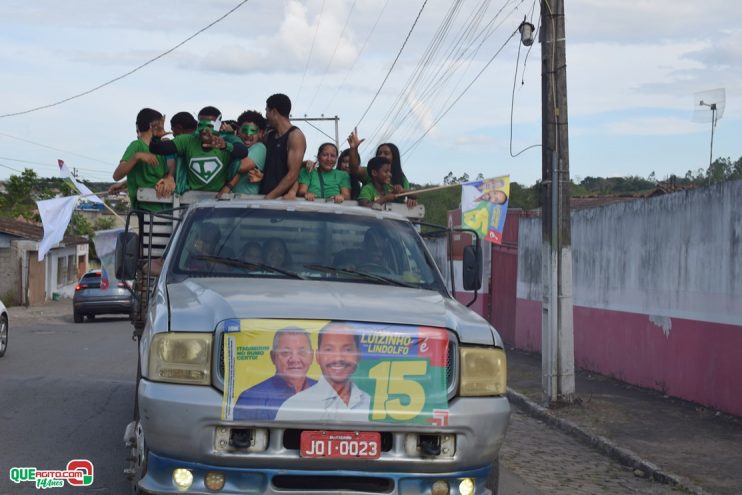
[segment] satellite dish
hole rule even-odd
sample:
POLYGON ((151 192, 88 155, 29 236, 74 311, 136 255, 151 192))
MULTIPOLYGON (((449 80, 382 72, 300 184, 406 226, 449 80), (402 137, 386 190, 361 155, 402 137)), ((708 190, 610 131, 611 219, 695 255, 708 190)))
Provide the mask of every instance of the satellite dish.
POLYGON ((704 123, 711 123, 711 133, 710 154, 709 167, 713 162, 713 145, 714 131, 716 124, 723 116, 725 105, 725 88, 716 89, 695 93, 694 98, 694 104, 693 121, 704 123))
POLYGON ((725 105, 725 88, 716 89, 694 93, 694 103, 693 122, 707 123, 710 122, 714 124, 723 117, 725 105))

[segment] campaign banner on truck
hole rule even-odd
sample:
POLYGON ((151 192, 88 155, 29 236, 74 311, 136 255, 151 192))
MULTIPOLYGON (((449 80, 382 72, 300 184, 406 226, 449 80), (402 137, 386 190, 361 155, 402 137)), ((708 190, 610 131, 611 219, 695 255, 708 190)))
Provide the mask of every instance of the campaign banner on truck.
POLYGON ((480 236, 490 242, 497 244, 502 244, 502 234, 507 212, 509 200, 509 191, 510 179, 508 175, 494 178, 467 182, 462 184, 461 200, 462 216, 462 225, 478 232, 480 236))
POLYGON ((240 421, 270 421, 333 422, 407 423, 440 425, 446 423, 448 406, 447 391, 448 331, 440 328, 318 320, 246 320, 225 321, 224 345, 225 373, 222 419, 240 421))

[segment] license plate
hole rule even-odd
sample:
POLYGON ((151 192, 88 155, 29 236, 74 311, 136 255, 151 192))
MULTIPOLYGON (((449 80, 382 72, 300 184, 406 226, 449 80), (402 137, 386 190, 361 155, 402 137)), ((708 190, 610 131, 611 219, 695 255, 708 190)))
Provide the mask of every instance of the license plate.
POLYGON ((300 439, 300 453, 301 457, 318 458, 344 458, 367 459, 379 459, 381 452, 381 440, 379 432, 354 432, 332 431, 302 431, 300 439))

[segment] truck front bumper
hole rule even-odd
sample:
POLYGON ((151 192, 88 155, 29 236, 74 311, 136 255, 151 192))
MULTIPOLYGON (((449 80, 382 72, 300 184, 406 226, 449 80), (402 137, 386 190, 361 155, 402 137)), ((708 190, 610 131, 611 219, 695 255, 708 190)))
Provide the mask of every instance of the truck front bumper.
POLYGON ((344 493, 349 495, 374 493, 411 495, 430 494, 434 483, 446 482, 450 495, 460 495, 459 485, 466 479, 472 480, 475 494, 491 495, 490 491, 485 486, 492 466, 488 465, 477 469, 432 474, 418 473, 373 472, 353 470, 325 470, 321 471, 297 470, 231 468, 183 461, 150 453, 145 477, 139 483, 139 487, 154 494, 166 494, 183 493, 209 495, 222 494, 264 494, 309 493, 317 495, 344 493), (186 491, 178 490, 173 483, 173 471, 178 468, 189 470, 193 476, 193 483, 186 491), (218 472, 223 474, 225 481, 222 490, 214 491, 205 487, 205 477, 207 472, 218 472))

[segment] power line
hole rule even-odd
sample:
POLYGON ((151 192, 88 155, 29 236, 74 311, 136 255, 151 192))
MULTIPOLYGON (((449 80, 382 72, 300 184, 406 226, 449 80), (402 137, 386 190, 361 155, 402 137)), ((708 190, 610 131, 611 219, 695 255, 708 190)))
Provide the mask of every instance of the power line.
MULTIPOLYGON (((346 72, 342 82, 336 89, 332 97, 328 103, 327 102, 327 107, 330 107, 332 103, 338 94, 344 87, 347 80, 354 67, 364 51, 371 36, 374 32, 390 0, 386 0, 375 21, 370 31, 366 37, 362 46, 357 56, 353 62, 351 66, 346 72)), ((324 113, 328 113, 327 111, 324 113)))
MULTIPOLYGON (((504 11, 515 1, 508 0, 483 27, 479 27, 490 2, 481 2, 477 9, 472 9, 471 15, 464 23, 465 28, 455 36, 444 54, 437 54, 442 44, 438 44, 422 66, 419 74, 413 75, 405 86, 405 90, 400 94, 384 120, 386 127, 381 137, 382 141, 389 141, 393 135, 402 129, 405 122, 415 113, 417 108, 446 108, 458 89, 476 56, 486 41, 501 27, 524 0, 520 0, 508 15, 503 16, 504 11), (445 99, 441 105, 433 105, 433 101, 437 99, 445 87, 450 88, 445 99), (435 67, 433 56, 438 57, 443 68, 427 70, 428 66, 435 67), (461 76, 453 83, 453 72, 461 72, 461 76), (421 93, 416 95, 416 87, 424 85, 421 93), (468 59, 465 63, 450 63, 451 60, 458 61, 468 59), (396 111, 393 117, 389 116, 396 107, 396 111), (407 105, 401 98, 406 97, 407 105)), ((448 36, 448 29, 442 30, 445 25, 453 20, 446 17, 439 31, 444 36, 448 36)), ((417 131, 411 127, 406 136, 398 141, 407 142, 417 131)), ((375 132, 381 131, 380 126, 375 132)))
POLYGON ((319 16, 310 48, 309 54, 307 59, 299 88, 296 95, 297 101, 300 94, 304 84, 304 82, 312 56, 314 47, 322 17, 325 5, 325 0, 322 0, 322 2, 319 16))
MULTIPOLYGON (((518 50, 516 59, 512 93, 511 96, 510 127, 509 150, 511 157, 515 158, 529 149, 542 146, 540 144, 530 145, 517 153, 513 155, 512 143, 513 145, 513 126, 514 104, 515 91, 517 78, 519 61, 521 48, 521 43, 518 43, 518 50)), ((525 60, 524 63, 525 66, 525 60)))
POLYGON ((0 115, 0 118, 15 116, 26 114, 40 110, 50 108, 87 95, 122 79, 138 71, 148 65, 171 53, 192 39, 221 21, 245 4, 249 0, 242 0, 239 4, 217 19, 184 40, 157 56, 149 60, 126 73, 86 91, 53 103, 37 107, 22 111, 0 115))
POLYGON ((354 0, 347 15, 346 20, 342 29, 339 37, 334 49, 331 57, 324 71, 321 79, 308 106, 307 107, 307 111, 309 111, 317 96, 324 82, 325 78, 336 55, 339 46, 342 41, 345 32, 347 28, 357 1, 358 0, 354 0))
POLYGON ((37 146, 71 155, 102 163, 110 166, 110 161, 101 160, 96 158, 91 157, 81 154, 65 150, 47 145, 15 136, 1 132, 0 131, 0 136, 6 137, 31 144, 37 146))
POLYGON ((428 0, 425 0, 422 5, 411 27, 390 68, 385 77, 371 101, 356 125, 358 127, 372 106, 382 89, 395 66, 415 27, 426 5, 428 0))
MULTIPOLYGON (((33 161, 13 158, 10 157, 0 156, 0 159, 6 160, 34 165, 41 167, 47 167, 51 168, 58 169, 58 165, 47 164, 41 163, 37 161, 33 161)), ((96 169, 92 169, 80 167, 74 167, 79 170, 90 172, 95 174, 99 174, 106 175, 107 173, 96 169)))
POLYGON ((23 173, 22 171, 4 164, 0 163, 0 167, 2 167, 19 173, 23 173))
POLYGON ((507 39, 484 66, 474 78, 455 99, 443 112, 435 121, 405 152, 401 153, 403 156, 413 151, 422 140, 454 106, 466 93, 479 78, 489 66, 518 32, 517 28, 507 39))
POLYGON ((413 91, 424 71, 436 53, 449 30, 452 23, 461 5, 461 0, 456 0, 449 9, 423 54, 420 58, 416 67, 386 113, 372 133, 370 135, 369 140, 374 142, 378 133, 386 126, 386 130, 384 134, 393 127, 393 122, 402 110, 405 97, 409 96, 413 91), (394 117, 390 117, 396 108, 397 111, 394 117))

